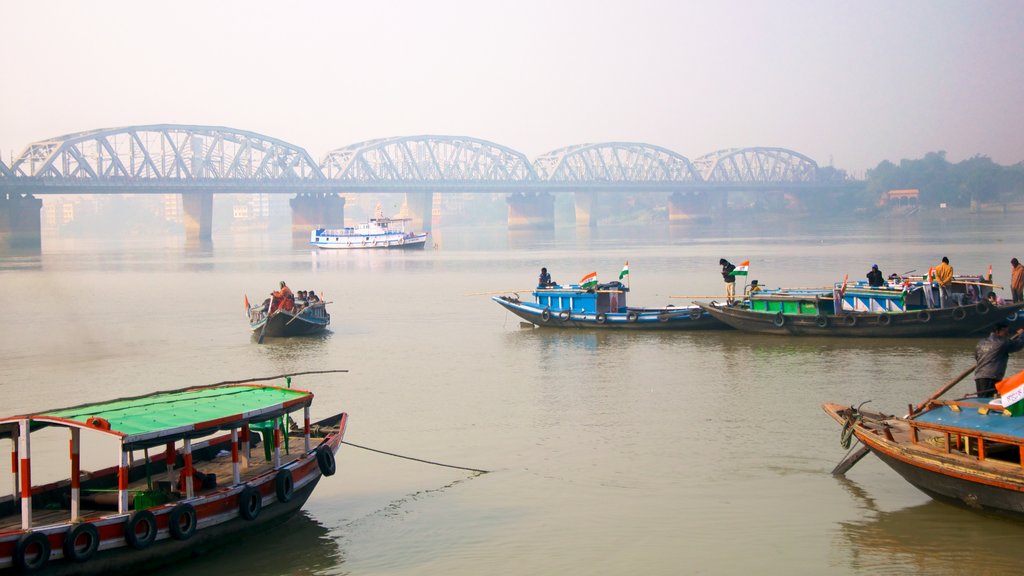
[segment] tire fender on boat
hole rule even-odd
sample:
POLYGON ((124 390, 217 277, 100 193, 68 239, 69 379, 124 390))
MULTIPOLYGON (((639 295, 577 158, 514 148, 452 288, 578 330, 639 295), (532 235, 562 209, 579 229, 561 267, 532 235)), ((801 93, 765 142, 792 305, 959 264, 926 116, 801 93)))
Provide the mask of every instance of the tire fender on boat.
POLYGON ((776 327, 780 327, 785 326, 786 318, 783 312, 779 311, 774 317, 772 321, 776 327))
POLYGON ((280 502, 284 503, 290 501, 293 495, 294 489, 294 482, 291 470, 282 469, 277 474, 275 478, 275 487, 277 498, 280 502))
POLYGON ((604 324, 606 321, 606 317, 605 313, 598 313, 595 315, 595 319, 596 323, 600 324, 604 324))
POLYGON ((962 320, 966 318, 967 314, 966 309, 962 307, 957 307, 959 308, 954 309, 952 313, 952 318, 955 320, 962 320))
POLYGON ((984 315, 991 311, 991 307, 986 301, 981 301, 976 304, 976 310, 980 315, 984 315))
POLYGON ((638 319, 638 313, 632 310, 627 312, 626 317, 627 322, 628 322, 632 323, 637 321, 638 319))
POLYGON ((336 461, 334 453, 328 445, 322 443, 316 450, 316 456, 319 469, 324 476, 332 476, 336 471, 336 461))
POLYGON ((699 308, 694 308, 690 310, 689 315, 691 319, 696 320, 700 319, 704 313, 702 309, 698 307, 699 308))
POLYGON ((1018 317, 1018 313, 1014 311, 1014 313, 1006 317, 1008 322, 1013 322, 1017 321, 1018 317))
POLYGON ((925 323, 929 322, 931 318, 931 313, 927 310, 920 310, 917 314, 917 318, 919 322, 925 323))
POLYGON ((570 319, 571 315, 571 311, 569 310, 563 310, 558 313, 558 319, 562 321, 567 321, 570 319))
POLYGON ((193 536, 197 527, 197 517, 195 508, 191 504, 183 503, 174 507, 168 515, 168 528, 170 533, 173 538, 181 541, 187 540, 193 536))
POLYGON ((545 308, 541 313, 541 317, 542 321, 547 322, 550 320, 551 316, 550 308, 545 308))
POLYGON ((854 314, 850 313, 846 313, 843 318, 845 326, 854 327, 857 323, 857 318, 854 314))
POLYGON ((892 321, 892 317, 890 314, 884 313, 878 316, 878 324, 881 326, 889 326, 892 321))
POLYGON ((827 328, 829 325, 829 318, 823 314, 819 314, 816 319, 816 325, 820 328, 827 328))
POLYGON ((248 521, 254 520, 259 516, 262 506, 262 495, 259 490, 252 486, 247 486, 239 493, 239 513, 242 518, 248 521))
POLYGON ((63 543, 63 549, 64 557, 76 562, 83 562, 89 559, 98 549, 100 541, 99 533, 96 527, 91 523, 85 522, 76 525, 66 533, 63 543))
POLYGON ((147 510, 136 511, 126 522, 124 529, 126 541, 134 548, 141 550, 149 546, 155 541, 157 534, 157 526, 155 517, 153 513, 147 510))
POLYGON ((19 538, 14 549, 13 562, 18 569, 24 572, 31 572, 43 568, 49 560, 51 549, 49 541, 45 534, 38 532, 27 532, 19 538))

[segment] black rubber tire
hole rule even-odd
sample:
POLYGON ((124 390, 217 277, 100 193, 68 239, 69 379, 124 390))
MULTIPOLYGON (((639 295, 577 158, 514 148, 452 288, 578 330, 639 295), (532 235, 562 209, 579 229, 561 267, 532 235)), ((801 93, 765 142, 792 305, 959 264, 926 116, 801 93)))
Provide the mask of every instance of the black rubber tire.
POLYGON ((294 483, 292 474, 290 470, 280 470, 275 477, 275 488, 277 499, 283 503, 290 501, 294 492, 294 483))
POLYGON ((854 327, 857 323, 857 316, 851 313, 848 313, 843 316, 844 325, 850 327, 854 327))
POLYGON ((892 316, 888 314, 881 314, 878 318, 878 324, 881 326, 889 326, 892 322, 892 316))
POLYGON ((777 327, 783 327, 786 322, 786 318, 783 312, 779 311, 775 316, 772 321, 773 325, 777 327))
POLYGON ((917 314, 917 318, 919 322, 925 323, 929 322, 931 318, 931 313, 927 310, 920 310, 917 314))
POLYGON ((567 321, 570 319, 571 315, 571 311, 569 310, 563 310, 558 313, 558 319, 562 321, 567 321))
POLYGON ((39 570, 47 564, 51 551, 49 540, 42 532, 27 532, 18 539, 14 550, 13 563, 20 572, 30 572, 39 570))
POLYGON ((824 315, 818 315, 816 319, 816 323, 817 327, 822 328, 827 328, 829 325, 829 318, 824 315))
POLYGON ((193 536, 197 528, 197 514, 195 509, 191 504, 183 503, 176 506, 171 511, 168 516, 168 529, 171 536, 175 539, 183 541, 187 540, 193 536))
POLYGON ((959 321, 965 319, 967 315, 966 309, 962 307, 957 307, 959 308, 954 309, 952 313, 952 318, 959 321))
POLYGON ((595 317, 595 319, 596 323, 600 324, 604 324, 606 321, 606 315, 603 313, 597 313, 595 317))
POLYGON ((65 535, 62 548, 64 557, 75 562, 83 562, 91 558, 98 549, 100 542, 100 536, 98 530, 93 524, 85 522, 76 525, 69 530, 65 535))
POLYGON ((320 445, 316 450, 316 455, 318 466, 323 476, 331 476, 335 474, 336 470, 336 461, 334 453, 328 445, 320 445))
POLYGON ((550 310, 549 308, 545 308, 541 313, 541 320, 546 323, 550 320, 551 316, 550 310))
POLYGON ((630 323, 635 323, 638 319, 638 313, 634 311, 628 311, 626 314, 626 321, 630 323))
POLYGON ((699 308, 694 308, 690 310, 689 315, 692 320, 697 320, 701 318, 704 314, 703 309, 699 308))
POLYGON ((981 301, 976 304, 976 310, 979 315, 985 315, 991 311, 991 305, 985 301, 981 301))
POLYGON ((136 511, 125 523, 125 540, 134 548, 140 550, 144 549, 151 545, 155 540, 157 535, 157 526, 155 517, 153 513, 147 510, 136 511), (140 536, 140 527, 144 529, 140 536))
POLYGON ((239 493, 239 513, 242 518, 248 521, 255 520, 260 514, 262 507, 262 495, 259 490, 252 486, 247 486, 239 493))

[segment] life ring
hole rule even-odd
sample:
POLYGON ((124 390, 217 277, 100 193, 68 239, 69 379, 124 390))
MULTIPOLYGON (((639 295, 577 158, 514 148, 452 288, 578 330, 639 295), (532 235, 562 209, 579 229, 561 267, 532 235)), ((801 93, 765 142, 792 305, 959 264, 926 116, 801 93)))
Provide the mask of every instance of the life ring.
POLYGON ((632 323, 637 321, 638 319, 638 313, 634 311, 631 310, 627 312, 626 317, 626 321, 632 323))
POLYGON ((571 315, 571 311, 569 310, 563 310, 558 313, 558 319, 562 321, 567 321, 569 320, 571 315))
POLYGON ((845 326, 852 327, 857 324, 857 318, 854 314, 850 313, 846 313, 843 318, 845 326))
POLYGON ((551 315, 550 310, 549 308, 545 308, 541 313, 541 317, 542 321, 547 322, 550 320, 551 315))
POLYGON ((827 328, 829 325, 829 318, 823 314, 819 314, 816 318, 816 323, 817 327, 822 328, 827 328))
POLYGON ((76 562, 83 562, 89 559, 98 549, 100 541, 99 533, 96 527, 92 523, 84 522, 76 525, 64 535, 63 548, 64 557, 76 562))
POLYGON ((262 506, 262 496, 258 489, 252 486, 247 486, 239 493, 239 513, 242 518, 248 521, 254 520, 259 516, 262 506))
POLYGON ((967 311, 963 307, 959 307, 954 309, 952 313, 952 318, 956 320, 963 320, 967 315, 967 311))
POLYGON ((606 321, 606 314, 604 313, 597 313, 595 317, 595 319, 596 323, 600 324, 604 324, 606 321))
POLYGON ((1008 322, 1013 322, 1017 321, 1018 317, 1018 313, 1014 311, 1014 313, 1008 316, 1007 319, 1008 322))
POLYGON ((293 495, 294 489, 294 482, 291 471, 282 469, 277 474, 275 478, 275 487, 278 500, 283 503, 290 501, 293 495))
POLYGON ((325 476, 332 476, 336 471, 336 462, 334 453, 328 445, 321 445, 316 450, 316 454, 318 466, 321 472, 325 476))
POLYGON ((157 534, 157 526, 155 517, 153 513, 147 510, 136 511, 126 522, 124 529, 126 541, 134 548, 141 550, 146 548, 155 541, 157 534))
POLYGON ((920 310, 917 314, 917 318, 919 322, 925 323, 929 322, 931 318, 931 313, 927 310, 920 310))
POLYGON ((51 550, 49 541, 45 534, 38 532, 27 532, 20 537, 17 542, 15 547, 13 561, 16 567, 25 572, 29 572, 38 570, 45 566, 49 559, 51 550))
POLYGON ((986 301, 981 301, 976 304, 976 309, 979 315, 985 315, 991 311, 991 306, 986 301))
POLYGON ((786 320, 786 318, 783 312, 779 311, 774 317, 772 323, 777 327, 784 327, 786 320))
POLYGON ((190 504, 186 503, 182 503, 173 508, 168 516, 168 528, 170 533, 173 538, 182 541, 187 540, 193 536, 197 527, 197 517, 195 508, 190 504))
POLYGON ((86 424, 91 427, 104 430, 110 430, 110 425, 109 421, 101 417, 91 416, 86 420, 86 424))
POLYGON ((697 320, 702 317, 704 313, 700 307, 691 309, 689 313, 689 317, 693 320, 697 320))
POLYGON ((885 313, 879 315, 878 320, 878 324, 881 326, 887 326, 891 324, 892 320, 892 315, 885 313))

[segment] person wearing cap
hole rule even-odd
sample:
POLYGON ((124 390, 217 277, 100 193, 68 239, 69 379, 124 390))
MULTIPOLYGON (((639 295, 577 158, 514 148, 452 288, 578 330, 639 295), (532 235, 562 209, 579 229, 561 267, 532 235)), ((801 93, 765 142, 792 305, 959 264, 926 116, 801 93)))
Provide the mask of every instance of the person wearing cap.
POLYGON ((877 264, 873 264, 871 270, 867 274, 867 279, 870 287, 881 287, 885 285, 884 277, 877 264))
POLYGON ((735 265, 732 264, 727 260, 723 258, 719 262, 722 267, 722 274, 726 289, 726 297, 728 305, 732 305, 735 300, 735 276, 731 274, 735 269, 735 265))
POLYGON ((749 296, 753 294, 762 290, 761 286, 759 284, 758 280, 754 279, 755 280, 751 280, 749 287, 746 291, 746 296, 750 297, 749 296))
POLYGON ((1011 283, 1010 285, 1012 297, 1012 302, 1016 303, 1024 301, 1024 265, 1021 265, 1017 258, 1015 257, 1011 259, 1012 270, 1011 275, 1011 283))
POLYGON ((978 398, 992 398, 996 391, 995 384, 1004 378, 1009 354, 1021 350, 1024 346, 1024 339, 1018 338, 1024 332, 1024 328, 1019 328, 1013 338, 1008 337, 1008 326, 1004 321, 994 324, 991 334, 978 342, 976 346, 975 357, 977 363, 975 371, 975 379, 978 398))

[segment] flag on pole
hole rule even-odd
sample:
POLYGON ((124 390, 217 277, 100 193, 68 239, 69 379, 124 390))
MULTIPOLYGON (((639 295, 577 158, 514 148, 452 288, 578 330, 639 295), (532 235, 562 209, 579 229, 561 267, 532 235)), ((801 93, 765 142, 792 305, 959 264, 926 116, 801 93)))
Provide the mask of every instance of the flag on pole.
POLYGON ((990 264, 989 263, 988 270, 988 282, 992 284, 993 276, 992 265, 990 264))
POLYGON ((1024 372, 1020 372, 1015 375, 997 382, 995 385, 1001 397, 1001 403, 1003 407, 1009 409, 1012 414, 1017 415, 1021 414, 1024 407, 1024 403, 1020 402, 1024 399, 1024 372))
POLYGON ((749 261, 743 261, 729 274, 732 276, 744 276, 748 275, 749 261))
POLYGON ((579 282, 580 288, 587 289, 596 287, 597 283, 597 272, 591 272, 583 277, 579 282))
POLYGON ((244 297, 244 301, 245 307, 247 311, 251 308, 247 295, 247 293, 244 297))
POLYGON ((930 267, 927 274, 926 280, 929 284, 933 281, 934 267, 930 267))
POLYGON ((620 280, 629 274, 629 268, 628 261, 626 261, 624 266, 620 272, 619 276, 619 280, 620 280))

